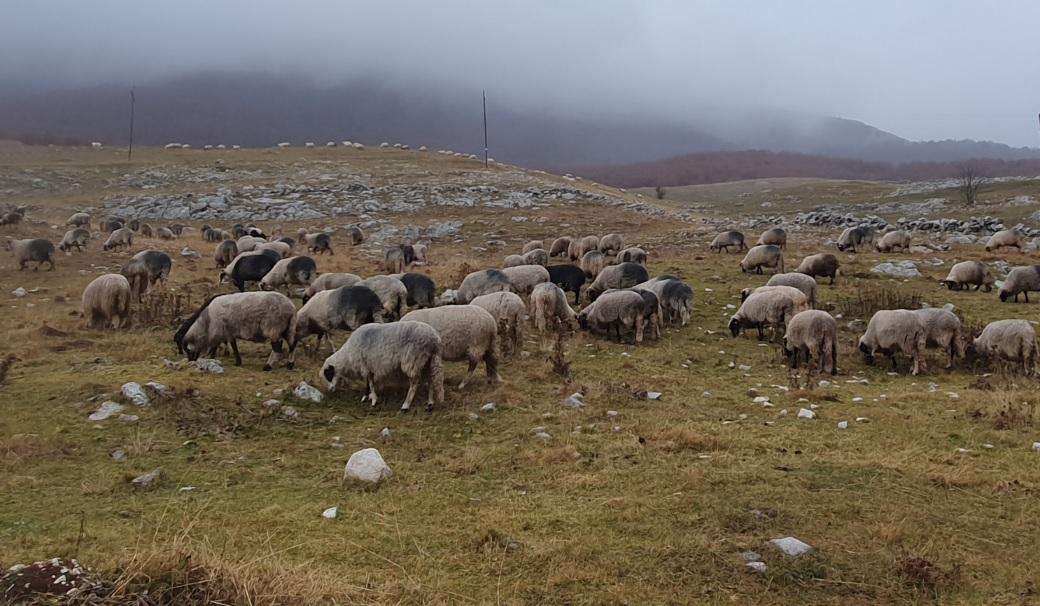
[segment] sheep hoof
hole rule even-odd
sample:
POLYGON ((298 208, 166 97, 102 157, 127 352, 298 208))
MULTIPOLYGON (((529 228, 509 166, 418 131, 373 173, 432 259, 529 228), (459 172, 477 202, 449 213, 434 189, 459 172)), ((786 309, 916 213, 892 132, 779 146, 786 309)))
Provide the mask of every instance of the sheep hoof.
POLYGON ((264 371, 270 371, 272 370, 272 366, 269 364, 265 364, 262 369, 264 371))
POLYGON ((294 367, 294 362, 289 362, 286 364, 286 368, 290 370, 292 370, 294 367))

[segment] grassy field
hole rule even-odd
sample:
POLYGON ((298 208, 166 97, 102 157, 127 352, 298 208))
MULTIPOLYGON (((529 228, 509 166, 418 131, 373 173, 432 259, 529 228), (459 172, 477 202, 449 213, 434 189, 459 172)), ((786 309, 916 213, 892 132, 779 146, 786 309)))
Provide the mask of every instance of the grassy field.
MULTIPOLYGON (((523 355, 502 365, 503 385, 448 388, 446 405, 430 413, 397 414, 403 391, 392 392, 375 411, 361 405, 357 388, 313 404, 288 395, 302 379, 315 384, 323 354, 303 353, 295 370, 262 371, 263 347, 243 344, 244 365, 217 376, 173 365, 172 312, 119 334, 90 331, 76 314, 81 290, 95 275, 125 262, 128 254, 104 253, 96 240, 86 254, 59 257, 55 272, 19 272, 8 256, 0 262, 0 292, 8 301, 0 353, 18 356, 0 391, 0 566, 74 555, 125 594, 146 591, 159 603, 310 604, 533 604, 880 604, 1022 604, 1040 601, 1034 556, 1040 531, 1040 454, 1030 448, 1040 437, 1040 399, 1037 380, 962 368, 944 371, 938 351, 918 378, 862 364, 848 321, 869 318, 882 291, 907 302, 952 303, 971 328, 999 318, 1036 319, 1036 304, 999 304, 994 293, 947 292, 936 285, 956 259, 1033 263, 1027 254, 995 255, 972 246, 936 254, 943 266, 920 265, 925 278, 897 282, 868 272, 875 263, 907 255, 841 255, 844 279, 819 291, 823 306, 842 316, 840 373, 826 388, 784 367, 774 346, 729 336, 725 326, 743 287, 763 284, 767 277, 739 273, 739 256, 706 253, 706 227, 577 202, 536 211, 438 207, 387 218, 403 223, 463 220, 458 238, 435 242, 428 272, 441 287, 455 286, 467 270, 494 266, 528 238, 617 231, 650 250, 650 274, 678 273, 695 288, 695 312, 689 326, 668 328, 660 341, 632 347, 577 334, 565 346, 570 376, 559 376, 532 334, 523 355), (175 396, 137 410, 138 422, 88 422, 87 416, 126 381, 154 381, 174 387, 175 396), (340 482, 350 452, 377 446, 395 474, 377 490, 340 482), (787 560, 766 545, 766 540, 794 535, 817 548, 814 556, 787 560), (160 467, 164 480, 153 490, 134 490, 128 479, 160 467), (740 554, 758 551, 769 567, 765 574, 748 573, 740 554), (261 404, 272 397, 294 406, 300 416, 289 420, 261 404), (491 234, 505 234, 511 250, 481 251, 491 234), (588 406, 570 410, 561 402, 580 389, 588 406), (773 407, 753 403, 749 388, 769 397, 773 407), (817 419, 798 419, 796 412, 813 404, 817 419), (7 295, 19 285, 34 292, 22 300, 7 295), (531 437, 537 426, 553 435, 547 443, 531 437), (340 508, 337 520, 320 517, 330 505, 340 508), (485 402, 496 402, 497 412, 476 414, 485 402), (657 401, 637 397, 646 390, 663 392, 657 401), (110 457, 119 448, 128 455, 122 463, 110 457)), ((146 150, 128 167, 112 149, 101 152, 12 148, 0 153, 0 190, 20 188, 38 174, 70 178, 64 187, 20 190, 5 202, 30 204, 29 221, 2 235, 60 237, 68 213, 129 189, 111 185, 124 172, 210 164, 216 154, 146 150)), ((415 177, 401 166, 420 164, 424 180, 455 173, 485 174, 474 163, 430 155, 372 150, 345 159, 332 150, 226 152, 223 159, 234 168, 262 168, 266 179, 292 179, 316 163, 350 163, 352 169, 390 180, 415 177)), ((175 242, 142 241, 176 258, 170 290, 195 302, 217 288, 209 250, 195 231, 175 242), (203 253, 197 262, 178 256, 185 245, 203 253)), ((366 251, 341 245, 335 256, 318 258, 320 271, 380 272, 366 251)), ((787 253, 789 266, 833 234, 802 232, 787 253)), ((457 384, 465 365, 450 363, 445 384, 457 384)))

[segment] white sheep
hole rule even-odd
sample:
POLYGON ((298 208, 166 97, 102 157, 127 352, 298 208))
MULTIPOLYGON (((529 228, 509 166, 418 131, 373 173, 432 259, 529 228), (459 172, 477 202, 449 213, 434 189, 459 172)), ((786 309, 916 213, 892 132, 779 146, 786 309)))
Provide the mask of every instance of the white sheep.
POLYGON ((317 276, 305 290, 304 297, 305 302, 319 292, 345 286, 351 286, 358 283, 363 279, 359 276, 351 273, 325 273, 317 276))
POLYGON ((890 356, 895 371, 896 367, 895 352, 900 352, 912 359, 912 374, 917 375, 925 366, 923 356, 926 347, 927 337, 926 329, 920 316, 909 310, 882 310, 875 313, 867 325, 866 331, 859 341, 858 346, 868 364, 873 364, 876 353, 880 352, 890 356))
POLYGON ((502 269, 502 273, 506 275, 513 288, 513 292, 523 295, 529 295, 530 293, 537 284, 550 282, 548 269, 540 265, 521 265, 521 266, 506 268, 502 269))
POLYGON ((779 246, 773 245, 758 245, 751 248, 739 264, 742 272, 746 273, 753 270, 761 275, 763 266, 764 267, 776 270, 776 273, 784 273, 784 264, 783 253, 779 246))
POLYGON ((965 354, 961 320, 951 311, 940 308, 925 308, 912 311, 919 316, 925 329, 926 339, 926 346, 938 347, 947 353, 947 360, 946 369, 951 369, 956 358, 963 358, 965 354))
POLYGON ((979 336, 973 340, 970 350, 971 354, 978 356, 984 360, 992 360, 1022 364, 1023 371, 1027 376, 1037 374, 1037 363, 1040 358, 1040 348, 1035 330, 1027 320, 1009 319, 988 323, 979 336))
POLYGON ((580 327, 584 330, 606 331, 609 339, 615 334, 619 342, 622 337, 622 328, 634 330, 634 343, 639 343, 643 342, 645 303, 643 297, 634 291, 610 289, 602 293, 597 299, 578 314, 577 319, 580 327))
POLYGON ((214 298, 199 312, 185 333, 180 344, 192 361, 197 360, 203 352, 210 357, 214 356, 218 347, 223 344, 228 344, 234 354, 236 367, 242 363, 237 344, 238 339, 256 342, 267 342, 271 344, 272 350, 263 368, 267 372, 283 357, 283 342, 289 346, 287 368, 293 368, 295 357, 293 339, 295 332, 296 309, 286 295, 275 292, 246 292, 222 295, 214 298))
POLYGON ((536 329, 542 335, 543 347, 550 333, 562 333, 565 326, 572 330, 578 330, 577 316, 566 300, 566 294, 560 287, 552 283, 545 283, 535 286, 530 296, 530 316, 536 329))
POLYGON ((519 355, 522 348, 524 325, 527 314, 527 308, 520 296, 511 292, 498 292, 479 296, 471 300, 469 304, 482 308, 489 312, 496 320, 500 342, 504 353, 519 355))
POLYGON ((434 328, 441 339, 443 346, 442 356, 445 361, 468 361, 469 367, 467 377, 459 384, 459 389, 463 388, 472 377, 479 363, 483 360, 489 384, 502 381, 498 373, 498 327, 494 317, 484 309, 471 305, 456 305, 414 310, 405 315, 401 320, 424 322, 434 328))
POLYGON ((807 299, 801 291, 793 287, 781 286, 759 287, 746 298, 731 319, 729 325, 732 336, 737 337, 742 329, 753 327, 757 329, 759 340, 764 339, 763 328, 768 326, 772 329, 774 341, 786 331, 787 322, 796 314, 808 309, 807 299))
POLYGON ((402 317, 407 303, 407 287, 398 279, 383 275, 376 275, 360 281, 356 284, 371 288, 378 296, 383 303, 386 319, 397 319, 402 317))
POLYGON ((784 349, 792 368, 797 368, 799 357, 803 355, 807 365, 815 361, 824 371, 833 375, 837 374, 837 325, 835 320, 828 312, 817 310, 805 310, 794 315, 788 322, 784 338, 784 349))
POLYGON ((110 325, 117 330, 129 326, 130 318, 132 293, 129 281, 123 276, 119 274, 105 274, 92 280, 83 291, 82 300, 82 313, 92 327, 96 329, 103 329, 110 325))

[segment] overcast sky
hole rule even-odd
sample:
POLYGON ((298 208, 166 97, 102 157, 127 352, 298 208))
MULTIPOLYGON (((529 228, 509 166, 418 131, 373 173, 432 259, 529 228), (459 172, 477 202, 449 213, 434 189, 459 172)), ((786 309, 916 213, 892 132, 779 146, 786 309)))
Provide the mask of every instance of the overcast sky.
POLYGON ((522 107, 560 107, 594 112, 633 113, 690 119, 731 108, 776 109, 857 119, 911 139, 975 138, 1040 147, 1040 74, 1040 0, 806 0, 708 1, 600 0, 572 1, 316 0, 7 0, 0 9, 0 78, 39 87, 142 81, 199 70, 253 69, 309 75, 330 83, 364 74, 402 81, 433 80, 454 88, 487 90, 522 107))

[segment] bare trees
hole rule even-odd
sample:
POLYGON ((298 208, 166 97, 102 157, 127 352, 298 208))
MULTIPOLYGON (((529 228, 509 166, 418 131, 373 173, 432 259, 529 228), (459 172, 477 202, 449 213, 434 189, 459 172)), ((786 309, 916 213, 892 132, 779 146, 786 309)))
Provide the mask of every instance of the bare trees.
POLYGON ((655 186, 655 195, 658 200, 663 200, 666 195, 666 190, 660 185, 655 186))
POLYGON ((985 179, 975 167, 971 165, 965 165, 961 167, 958 178, 959 184, 959 188, 967 204, 971 205, 975 204, 977 195, 985 181, 985 179))

